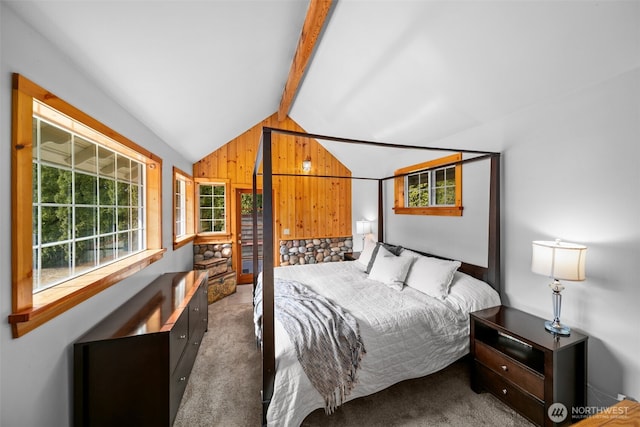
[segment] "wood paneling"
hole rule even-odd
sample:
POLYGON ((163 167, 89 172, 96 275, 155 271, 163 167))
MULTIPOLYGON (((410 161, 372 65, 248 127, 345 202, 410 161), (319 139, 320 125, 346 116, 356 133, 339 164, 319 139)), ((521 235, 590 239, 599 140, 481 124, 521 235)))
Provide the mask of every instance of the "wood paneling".
MULTIPOLYGON (((277 239, 304 239, 318 237, 341 237, 351 235, 351 179, 320 178, 301 176, 291 177, 273 176, 275 217, 274 232, 277 239), (290 229, 290 235, 284 235, 284 229, 290 229)), ((195 179, 228 179, 232 188, 251 188, 253 168, 263 126, 305 132, 289 116, 283 121, 278 121, 275 113, 214 152, 194 164, 193 175, 195 179)), ((312 160, 312 168, 308 175, 324 175, 351 176, 351 172, 320 144, 316 140, 283 135, 273 132, 273 174, 303 174, 302 161, 308 157, 312 160)), ((231 238, 235 242, 236 238, 235 221, 230 217, 227 222, 231 228, 231 238)), ((235 200, 231 200, 231 206, 235 206, 235 200)), ((235 198, 235 190, 231 193, 235 198)))

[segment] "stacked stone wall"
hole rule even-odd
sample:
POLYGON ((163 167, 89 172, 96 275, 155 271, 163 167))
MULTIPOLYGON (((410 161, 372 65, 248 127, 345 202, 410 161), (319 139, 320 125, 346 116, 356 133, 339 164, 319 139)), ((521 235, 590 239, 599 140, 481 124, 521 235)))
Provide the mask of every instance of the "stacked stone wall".
POLYGON ((336 262, 344 260, 344 254, 353 252, 353 240, 351 236, 338 238, 319 238, 311 239, 281 240, 279 248, 281 266, 309 264, 313 264, 325 262, 336 262))

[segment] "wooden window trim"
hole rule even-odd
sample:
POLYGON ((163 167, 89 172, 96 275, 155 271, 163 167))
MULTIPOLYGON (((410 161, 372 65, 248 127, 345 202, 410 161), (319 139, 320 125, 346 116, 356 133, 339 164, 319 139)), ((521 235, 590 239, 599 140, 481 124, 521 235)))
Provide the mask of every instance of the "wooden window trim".
POLYGON ((161 258, 166 250, 162 246, 162 200, 161 189, 162 159, 123 136, 44 89, 19 74, 13 74, 12 97, 12 312, 8 318, 14 338, 21 336, 122 280, 161 258), (34 295, 32 279, 33 272, 32 237, 32 155, 33 145, 32 118, 34 110, 34 100, 46 105, 104 135, 121 145, 120 151, 139 153, 147 167, 146 198, 146 250, 69 280, 34 295))
POLYGON ((421 163, 401 168, 395 171, 393 175, 401 175, 394 179, 394 205, 393 209, 395 214, 418 215, 447 216, 462 216, 463 207, 462 204, 462 163, 457 163, 462 160, 462 153, 456 153, 451 155, 421 163), (435 169, 450 164, 455 164, 456 194, 455 196, 456 202, 455 206, 405 207, 405 176, 410 173, 435 169))
POLYGON ((184 193, 186 212, 186 234, 179 236, 177 234, 177 221, 175 199, 173 201, 173 249, 175 250, 194 240, 196 236, 195 229, 195 216, 194 212, 195 208, 195 184, 192 176, 174 166, 173 169, 173 192, 174 198, 176 193, 176 181, 181 180, 185 182, 185 195, 184 193))
POLYGON ((227 240, 231 239, 232 234, 230 227, 230 212, 231 190, 230 179, 195 178, 194 181, 197 184, 194 189, 194 199, 199 197, 198 185, 219 185, 223 184, 225 187, 225 232, 200 232, 199 229, 200 213, 199 204, 199 200, 194 200, 194 203, 196 214, 196 222, 195 226, 196 240, 199 242, 205 241, 210 242, 227 240))

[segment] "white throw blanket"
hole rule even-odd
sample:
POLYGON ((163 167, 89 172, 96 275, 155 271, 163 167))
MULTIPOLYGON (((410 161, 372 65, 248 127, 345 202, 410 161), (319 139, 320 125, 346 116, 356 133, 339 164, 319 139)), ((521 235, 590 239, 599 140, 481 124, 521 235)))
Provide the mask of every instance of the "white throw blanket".
MULTIPOLYGON (((357 382, 357 370, 366 351, 360 335, 358 322, 354 317, 337 305, 298 282, 275 278, 274 285, 275 316, 283 326, 295 348, 298 360, 311 383, 324 399, 326 412, 331 413, 344 402, 357 382)), ((254 319, 256 327, 256 336, 261 340, 262 294, 262 281, 259 279, 255 294, 254 319)))

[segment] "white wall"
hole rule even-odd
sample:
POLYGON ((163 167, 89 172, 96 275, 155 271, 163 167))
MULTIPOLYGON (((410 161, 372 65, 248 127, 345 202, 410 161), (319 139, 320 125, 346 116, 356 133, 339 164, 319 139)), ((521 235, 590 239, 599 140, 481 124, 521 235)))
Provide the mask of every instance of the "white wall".
MULTIPOLYGON (((590 336, 588 358, 589 405, 610 405, 619 392, 640 399, 640 323, 638 269, 640 254, 640 68, 635 68, 621 75, 539 105, 532 106, 502 120, 458 134, 435 145, 465 147, 502 152, 502 217, 503 303, 549 319, 552 311, 548 278, 533 274, 530 269, 532 240, 552 240, 556 238, 588 245, 585 282, 565 282, 561 321, 590 336)), ((388 221, 398 228, 391 234, 393 242, 418 247, 422 238, 429 241, 426 245, 447 249, 451 244, 448 231, 459 231, 460 224, 451 218, 408 218, 388 212, 388 221), (436 231, 426 235, 414 233, 419 228, 436 231)), ((376 204, 376 194, 371 188, 354 184, 353 204, 354 219, 376 204)), ((461 244, 462 258, 475 258, 470 252, 480 251, 461 244)), ((463 177, 465 190, 470 176, 463 177)))
POLYGON ((70 426, 72 409, 72 344, 75 339, 163 272, 185 270, 192 267, 192 245, 187 245, 176 251, 172 251, 172 210, 171 206, 172 168, 174 164, 184 170, 191 170, 191 164, 118 105, 96 84, 88 79, 77 64, 71 64, 67 57, 19 19, 4 3, 0 3, 0 234, 4 238, 0 240, 0 319, 6 319, 11 311, 11 192, 10 188, 11 178, 11 74, 16 71, 151 151, 163 159, 163 246, 168 248, 164 258, 142 271, 77 306, 22 337, 13 340, 9 324, 4 320, 0 325, 0 426, 70 426))

